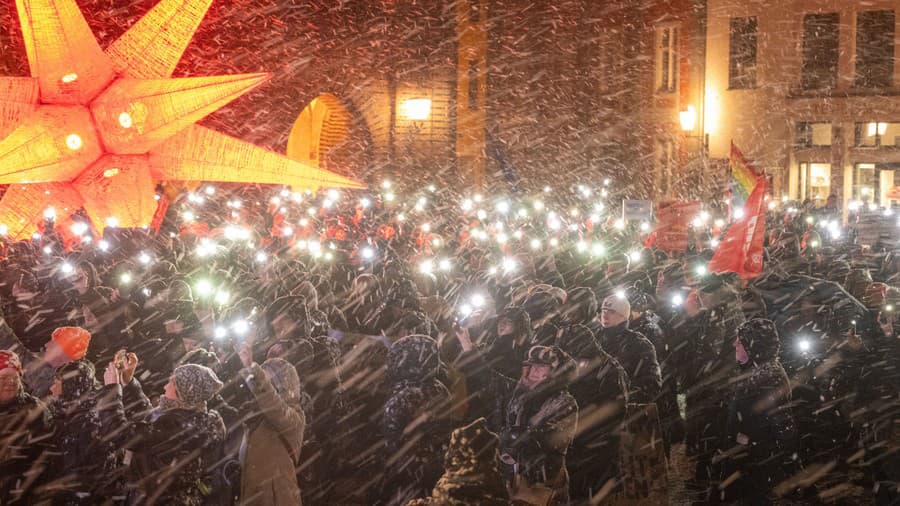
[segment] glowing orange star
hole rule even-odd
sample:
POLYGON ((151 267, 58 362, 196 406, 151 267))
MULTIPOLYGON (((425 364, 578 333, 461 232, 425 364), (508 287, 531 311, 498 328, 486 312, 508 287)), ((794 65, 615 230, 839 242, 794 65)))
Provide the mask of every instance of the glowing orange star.
POLYGON ((171 75, 212 0, 163 0, 103 52, 74 0, 16 0, 32 78, 0 76, 0 184, 11 184, 0 202, 0 227, 13 239, 29 238, 46 213, 63 217, 83 207, 98 230, 107 225, 134 227, 149 225, 157 206, 154 181, 187 180, 281 184, 307 189, 326 187, 362 188, 360 183, 199 126, 194 123, 267 80, 267 74, 171 79, 171 75))

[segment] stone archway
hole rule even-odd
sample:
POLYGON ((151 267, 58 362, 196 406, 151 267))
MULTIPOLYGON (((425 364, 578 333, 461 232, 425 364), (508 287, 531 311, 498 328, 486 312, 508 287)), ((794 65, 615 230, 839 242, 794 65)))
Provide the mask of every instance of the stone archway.
POLYGON ((353 109, 331 94, 325 93, 313 99, 301 112, 292 126, 288 139, 286 153, 288 157, 350 177, 365 178, 371 167, 371 137, 365 123, 353 109))

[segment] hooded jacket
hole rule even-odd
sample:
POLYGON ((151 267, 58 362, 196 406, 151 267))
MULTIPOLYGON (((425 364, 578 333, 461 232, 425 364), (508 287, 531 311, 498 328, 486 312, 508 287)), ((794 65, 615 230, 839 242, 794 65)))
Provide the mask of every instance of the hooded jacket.
POLYGON ((52 421, 50 413, 43 403, 21 390, 19 394, 10 404, 0 406, 0 504, 27 504, 34 501, 33 486, 28 486, 27 473, 31 473, 35 476, 40 476, 45 465, 39 457, 50 448, 49 444, 51 435, 52 421))

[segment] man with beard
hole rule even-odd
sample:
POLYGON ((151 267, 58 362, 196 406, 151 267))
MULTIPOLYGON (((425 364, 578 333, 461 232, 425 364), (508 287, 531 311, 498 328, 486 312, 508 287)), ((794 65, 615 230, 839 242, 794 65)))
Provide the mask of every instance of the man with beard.
POLYGON ((502 471, 511 488, 513 498, 535 500, 539 504, 560 505, 569 503, 569 480, 566 468, 566 453, 575 436, 578 414, 578 408, 575 399, 566 391, 575 367, 574 361, 565 353, 555 346, 535 346, 530 349, 522 368, 522 372, 503 413, 503 426, 501 432, 501 453, 502 471))
POLYGON ((622 365, 629 377, 629 402, 643 404, 656 402, 661 392, 662 384, 661 372, 653 344, 644 336, 629 329, 629 318, 631 314, 630 304, 624 296, 612 295, 604 299, 601 310, 601 324, 600 345, 622 365))

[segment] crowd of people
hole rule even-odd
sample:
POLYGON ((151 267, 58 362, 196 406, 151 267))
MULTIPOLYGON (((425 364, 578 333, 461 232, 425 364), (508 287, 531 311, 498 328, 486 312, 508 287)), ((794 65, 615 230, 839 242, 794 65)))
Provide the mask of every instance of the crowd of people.
POLYGON ((51 213, 31 240, 4 243, 0 297, 0 504, 330 505, 335 504, 433 505, 590 504, 635 497, 633 457, 636 426, 661 448, 661 465, 644 473, 665 472, 667 460, 682 446, 693 467, 685 485, 695 503, 765 504, 777 497, 808 503, 846 500, 852 491, 862 503, 897 504, 900 472, 900 321, 900 257, 889 243, 861 246, 832 209, 772 199, 768 212, 764 274, 750 281, 706 268, 728 225, 726 205, 710 205, 692 220, 685 252, 644 247, 653 223, 623 219, 616 185, 608 182, 511 196, 466 195, 426 184, 400 188, 387 182, 375 191, 302 193, 264 188, 200 186, 173 201, 158 231, 106 229, 100 237, 77 214, 66 231, 51 213))

